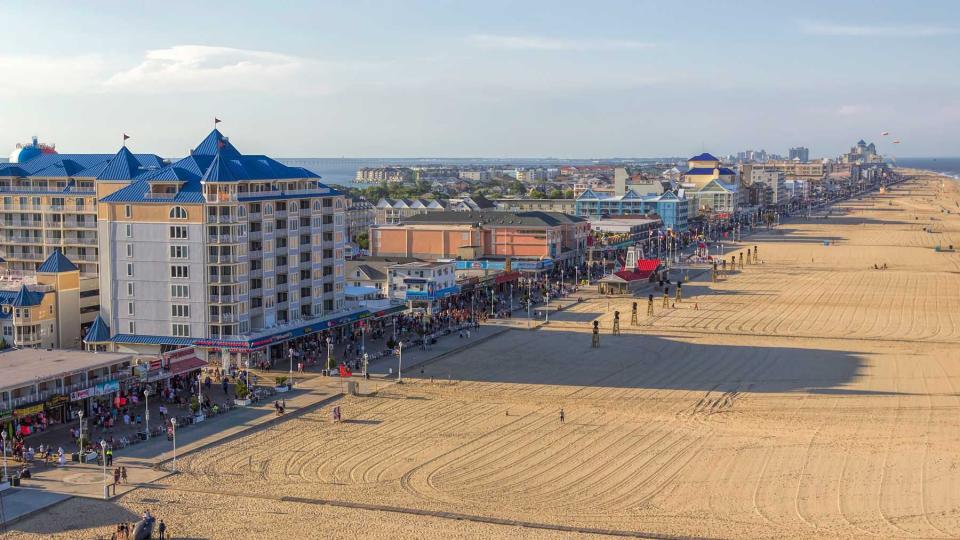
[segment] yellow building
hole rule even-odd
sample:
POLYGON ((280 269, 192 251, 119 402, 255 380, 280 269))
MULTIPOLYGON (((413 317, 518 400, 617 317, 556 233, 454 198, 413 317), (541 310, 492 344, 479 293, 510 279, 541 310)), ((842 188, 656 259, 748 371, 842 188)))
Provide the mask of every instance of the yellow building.
POLYGON ((698 190, 704 187, 712 181, 716 181, 726 184, 736 184, 736 172, 730 168, 722 166, 719 159, 708 153, 703 153, 688 160, 688 169, 683 175, 683 183, 685 188, 698 190))
POLYGON ((97 278, 93 276, 82 276, 77 266, 59 251, 55 251, 34 273, 4 268, 0 273, 0 331, 5 345, 26 348, 80 348, 83 327, 92 323, 100 306, 95 303, 85 314, 81 304, 84 299, 94 298, 93 302, 98 302, 97 278), (83 293, 93 291, 93 295, 83 293))

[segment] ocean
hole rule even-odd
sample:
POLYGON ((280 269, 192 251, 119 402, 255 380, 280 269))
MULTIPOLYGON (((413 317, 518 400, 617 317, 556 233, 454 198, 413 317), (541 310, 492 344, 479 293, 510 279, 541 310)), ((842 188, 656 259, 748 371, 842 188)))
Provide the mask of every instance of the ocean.
POLYGON ((952 177, 956 179, 960 179, 960 157, 943 157, 939 158, 897 158, 896 165, 901 167, 923 169, 938 172, 952 177))

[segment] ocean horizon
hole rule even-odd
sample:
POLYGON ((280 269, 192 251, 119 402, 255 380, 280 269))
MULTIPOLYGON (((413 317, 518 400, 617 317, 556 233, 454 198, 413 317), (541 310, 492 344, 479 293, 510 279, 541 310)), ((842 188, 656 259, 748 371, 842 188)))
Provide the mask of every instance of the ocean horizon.
MULTIPOLYGON (((684 161, 680 157, 661 157, 659 158, 606 158, 565 160, 556 158, 278 158, 278 160, 288 165, 304 167, 321 176, 324 183, 340 185, 346 187, 365 187, 371 185, 354 182, 356 172, 360 167, 397 166, 412 166, 429 164, 463 166, 473 165, 480 166, 543 166, 667 162, 684 161)), ((896 166, 929 170, 960 179, 960 157, 909 158, 910 157, 896 159, 896 166)))

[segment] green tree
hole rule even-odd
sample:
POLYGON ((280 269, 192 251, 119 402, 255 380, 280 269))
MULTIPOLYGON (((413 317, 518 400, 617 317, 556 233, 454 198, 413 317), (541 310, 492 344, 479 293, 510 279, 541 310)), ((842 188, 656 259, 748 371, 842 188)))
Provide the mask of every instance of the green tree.
POLYGON ((358 234, 356 240, 357 245, 362 249, 369 249, 369 233, 365 231, 358 234))
POLYGON ((548 193, 547 198, 552 199, 559 199, 563 198, 563 191, 559 189, 553 188, 555 189, 551 189, 548 193))
POLYGON ((563 198, 568 199, 573 199, 574 197, 574 193, 573 189, 567 189, 563 191, 563 198))
POLYGON ((531 199, 541 199, 545 198, 545 194, 541 191, 537 189, 532 189, 528 194, 531 199))

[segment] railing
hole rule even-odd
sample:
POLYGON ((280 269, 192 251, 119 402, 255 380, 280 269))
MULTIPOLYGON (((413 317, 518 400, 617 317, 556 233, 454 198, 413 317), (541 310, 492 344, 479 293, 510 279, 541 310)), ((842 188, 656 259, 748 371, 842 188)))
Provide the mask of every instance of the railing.
MULTIPOLYGON (((97 245, 97 239, 93 238, 85 238, 67 237, 62 238, 63 243, 70 244, 97 245)), ((47 241, 54 242, 58 241, 62 239, 50 239, 47 241)))
POLYGON ((235 303, 238 301, 238 297, 234 295, 210 295, 210 303, 219 303, 226 304, 235 303))
POLYGON ((210 321, 217 323, 228 323, 237 322, 238 318, 232 314, 222 314, 224 315, 216 314, 210 314, 210 321))
POLYGON ((217 215, 215 216, 207 214, 207 223, 235 223, 239 221, 239 217, 234 215, 217 215))
POLYGON ((12 243, 44 243, 43 237, 29 236, 14 236, 3 239, 7 242, 12 243))
POLYGON ((64 228, 87 228, 92 229, 97 227, 95 222, 84 221, 82 222, 70 220, 65 220, 67 221, 62 222, 64 228))

